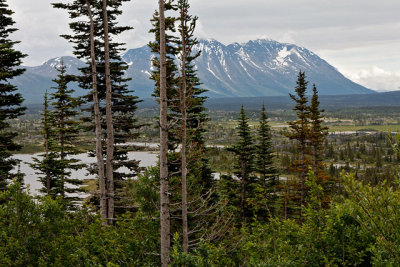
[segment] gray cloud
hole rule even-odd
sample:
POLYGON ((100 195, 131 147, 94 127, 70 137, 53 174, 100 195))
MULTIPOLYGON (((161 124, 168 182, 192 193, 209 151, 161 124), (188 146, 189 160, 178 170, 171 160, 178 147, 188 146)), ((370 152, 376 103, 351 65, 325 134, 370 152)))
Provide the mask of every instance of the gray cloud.
MULTIPOLYGON (((192 12, 200 18, 197 36, 214 38, 224 43, 245 42, 251 39, 266 37, 280 41, 294 43, 312 50, 341 70, 354 76, 362 70, 370 69, 374 66, 387 71, 396 73, 400 71, 400 54, 398 48, 400 44, 400 23, 398 19, 398 12, 400 8, 400 1, 395 0, 270 0, 191 0, 192 12)), ((16 13, 15 18, 17 25, 21 30, 13 36, 17 40, 21 40, 20 49, 29 55, 25 62, 29 65, 35 65, 49 58, 71 53, 72 48, 67 42, 57 36, 68 31, 68 17, 64 11, 51 9, 50 0, 9 0, 10 5, 16 13)), ((121 17, 121 23, 135 27, 135 29, 120 38, 126 42, 128 48, 134 48, 145 44, 152 38, 148 33, 150 26, 149 20, 157 6, 157 0, 136 0, 124 5, 124 13, 121 17)))

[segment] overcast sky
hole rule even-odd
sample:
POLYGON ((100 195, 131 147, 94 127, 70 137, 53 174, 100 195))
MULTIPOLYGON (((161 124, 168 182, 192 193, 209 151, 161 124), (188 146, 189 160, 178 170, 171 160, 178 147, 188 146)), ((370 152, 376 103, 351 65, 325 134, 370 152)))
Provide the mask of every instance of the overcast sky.
MULTIPOLYGON (((259 38, 268 38, 283 42, 293 43, 311 50, 326 60, 349 78, 372 89, 383 90, 400 90, 400 0, 191 0, 192 12, 200 18, 196 36, 204 38, 213 38, 223 43, 242 42, 259 38)), ((68 17, 65 11, 52 9, 50 4, 52 0, 8 0, 9 5, 15 12, 14 17, 20 30, 11 37, 22 42, 18 48, 30 56, 23 62, 27 65, 38 65, 53 57, 72 54, 72 47, 58 35, 68 32, 68 17)), ((148 33, 150 26, 149 19, 157 6, 158 0, 134 0, 124 5, 124 13, 120 18, 121 24, 132 26, 136 29, 125 34, 120 38, 127 43, 127 48, 134 48, 147 44, 151 37, 148 33)), ((62 2, 70 2, 66 0, 58 0, 62 2)))

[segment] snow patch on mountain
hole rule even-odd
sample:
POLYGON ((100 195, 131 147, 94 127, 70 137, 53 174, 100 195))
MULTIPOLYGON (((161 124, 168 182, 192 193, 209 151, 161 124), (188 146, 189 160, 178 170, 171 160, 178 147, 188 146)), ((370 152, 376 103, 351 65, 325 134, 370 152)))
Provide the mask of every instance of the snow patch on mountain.
MULTIPOLYGON (((193 53, 202 52, 195 62, 195 68, 203 88, 208 89, 207 96, 214 97, 243 97, 266 96, 286 96, 294 91, 299 70, 304 71, 310 83, 315 83, 321 95, 335 95, 373 93, 373 91, 353 82, 345 77, 328 63, 309 50, 292 44, 281 43, 268 39, 260 39, 241 44, 237 43, 225 45, 213 39, 201 40, 193 49, 193 53)), ((26 99, 41 103, 43 98, 44 91, 52 86, 51 80, 55 78, 57 74, 55 67, 59 66, 62 59, 67 67, 67 73, 80 74, 79 69, 87 64, 73 57, 59 57, 50 60, 38 67, 26 67, 27 71, 15 80, 21 92, 26 99)), ((125 76, 134 79, 128 82, 129 89, 141 98, 150 97, 154 90, 154 81, 149 79, 155 69, 152 65, 152 60, 156 56, 147 45, 139 48, 129 50, 121 57, 129 66, 125 76)))

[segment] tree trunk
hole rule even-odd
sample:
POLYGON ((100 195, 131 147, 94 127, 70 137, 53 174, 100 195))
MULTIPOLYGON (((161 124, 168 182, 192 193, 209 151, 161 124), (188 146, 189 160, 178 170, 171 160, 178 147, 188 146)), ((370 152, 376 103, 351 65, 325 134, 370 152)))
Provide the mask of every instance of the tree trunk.
POLYGON ((98 174, 100 195, 100 212, 103 223, 106 223, 107 215, 106 189, 106 183, 104 175, 104 165, 103 156, 101 126, 101 120, 99 103, 97 87, 97 78, 96 59, 95 54, 94 33, 94 29, 93 16, 91 10, 90 4, 88 0, 86 0, 86 4, 89 16, 90 22, 90 37, 91 53, 92 81, 94 117, 95 121, 96 145, 96 154, 98 170, 98 174))
POLYGON ((318 166, 319 165, 318 158, 318 148, 315 144, 313 147, 313 170, 314 174, 317 174, 318 166))
POLYGON ((242 215, 241 213, 242 219, 242 226, 246 225, 245 224, 246 219, 245 210, 246 206, 245 203, 246 199, 245 201, 246 188, 245 188, 247 180, 246 167, 245 167, 243 162, 240 164, 242 165, 242 169, 241 173, 242 177, 241 182, 241 209, 242 215))
POLYGON ((167 99, 166 64, 166 43, 164 5, 164 0, 159 0, 160 37, 160 201, 161 239, 161 264, 163 267, 167 267, 169 263, 170 245, 170 221, 169 198, 168 158, 168 132, 167 109, 168 108, 167 99))
POLYGON ((106 91, 106 117, 107 139, 107 149, 106 166, 107 188, 108 212, 108 220, 107 218, 108 225, 112 225, 114 221, 114 190, 113 167, 114 145, 114 130, 113 126, 112 105, 112 90, 110 72, 110 64, 109 41, 109 32, 107 8, 107 0, 103 0, 103 16, 104 38, 105 69, 106 91))
POLYGON ((46 171, 46 195, 49 196, 50 194, 50 179, 51 179, 49 171, 49 161, 48 163, 49 157, 49 140, 50 136, 49 131, 49 124, 48 103, 48 99, 47 90, 45 94, 44 113, 44 121, 45 125, 44 129, 45 147, 46 171))
POLYGON ((305 184, 306 168, 305 161, 306 157, 305 153, 306 147, 305 143, 303 141, 301 148, 302 146, 301 152, 301 156, 300 160, 301 162, 301 166, 302 170, 301 171, 301 178, 300 176, 301 182, 301 195, 300 212, 300 222, 304 221, 303 220, 303 209, 305 197, 305 184))
POLYGON ((182 53, 181 76, 181 89, 180 96, 182 121, 181 140, 181 169, 182 181, 181 179, 182 187, 182 223, 183 245, 183 252, 188 253, 189 246, 188 229, 188 219, 187 184, 187 161, 186 157, 187 135, 187 105, 186 101, 187 93, 186 68, 186 61, 187 57, 185 29, 186 29, 185 20, 185 11, 181 11, 181 29, 182 27, 181 36, 182 53))
MULTIPOLYGON (((60 137, 59 139, 61 151, 60 152, 60 158, 63 163, 65 159, 65 147, 64 149, 65 143, 65 126, 64 121, 65 117, 63 112, 61 112, 61 114, 59 118, 60 121, 59 121, 60 137)), ((66 186, 65 183, 66 178, 64 173, 61 177, 61 183, 62 191, 61 193, 64 200, 66 195, 65 189, 66 186)))

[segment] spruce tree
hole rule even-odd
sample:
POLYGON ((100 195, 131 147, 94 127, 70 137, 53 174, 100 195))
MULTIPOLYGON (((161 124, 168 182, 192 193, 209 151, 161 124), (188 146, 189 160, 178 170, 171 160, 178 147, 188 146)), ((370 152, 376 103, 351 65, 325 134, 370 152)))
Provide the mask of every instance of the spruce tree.
POLYGON ((238 119, 238 123, 237 130, 238 139, 235 145, 228 150, 232 151, 235 155, 236 159, 235 166, 235 170, 234 174, 239 178, 240 182, 240 199, 241 221, 242 225, 250 218, 254 215, 252 208, 246 200, 253 198, 253 189, 256 182, 256 178, 252 174, 255 169, 254 161, 255 147, 250 127, 248 123, 248 119, 242 105, 240 114, 238 119))
POLYGON ((194 199, 199 199, 199 196, 204 195, 211 189, 213 182, 212 174, 208 166, 208 162, 205 156, 204 125, 208 118, 205 112, 204 104, 205 98, 202 94, 207 90, 199 88, 201 84, 195 67, 194 60, 200 56, 201 52, 194 49, 199 42, 194 36, 194 32, 196 27, 197 17, 190 15, 189 11, 190 7, 188 0, 178 0, 177 8, 180 15, 177 19, 178 23, 178 30, 180 37, 177 44, 179 49, 180 68, 178 80, 179 92, 179 111, 181 118, 178 123, 180 127, 179 131, 172 132, 180 136, 181 154, 179 159, 181 164, 180 170, 181 174, 182 191, 181 198, 182 205, 183 251, 187 253, 189 248, 189 234, 188 224, 194 225, 205 224, 194 219, 194 215, 188 223, 188 210, 198 210, 199 206, 194 199))
POLYGON ((298 75, 298 79, 296 83, 295 91, 296 95, 292 94, 289 94, 291 98, 296 104, 293 109, 296 113, 297 117, 297 120, 288 122, 291 130, 287 136, 291 139, 297 142, 298 155, 298 159, 293 166, 295 171, 299 173, 300 179, 300 220, 302 220, 302 215, 301 210, 305 203, 306 190, 305 183, 306 176, 308 171, 309 163, 307 156, 310 152, 308 139, 309 131, 310 113, 308 103, 308 98, 306 97, 307 83, 305 73, 300 71, 298 75))
POLYGON ((53 143, 50 147, 51 151, 57 154, 59 169, 62 170, 60 176, 60 190, 62 198, 71 202, 79 199, 79 197, 70 195, 80 193, 81 191, 78 186, 82 184, 82 180, 71 178, 71 171, 80 169, 85 166, 73 157, 82 151, 77 148, 77 144, 79 140, 79 134, 80 128, 77 120, 79 100, 72 96, 75 90, 68 88, 68 84, 74 79, 66 73, 66 67, 62 60, 60 66, 55 67, 59 74, 53 81, 57 86, 51 88, 55 91, 50 94, 50 99, 53 109, 50 114, 51 118, 51 125, 54 139, 53 143))
MULTIPOLYGON (((171 35, 175 30, 175 18, 167 15, 167 11, 176 10, 173 1, 166 2, 163 0, 158 0, 159 6, 158 11, 155 11, 151 21, 153 27, 149 32, 154 34, 154 40, 148 44, 152 52, 156 55, 152 60, 152 65, 154 68, 151 78, 155 82, 155 86, 153 96, 157 97, 157 100, 160 106, 159 122, 160 140, 160 158, 159 162, 160 184, 160 234, 161 256, 161 266, 168 266, 170 259, 171 212, 170 205, 172 192, 170 172, 177 172, 179 168, 179 164, 175 163, 172 171, 171 157, 168 153, 169 150, 175 150, 179 141, 179 136, 170 136, 172 120, 170 107, 174 106, 175 113, 179 110, 177 79, 177 67, 175 63, 175 58, 177 54, 177 49, 173 44, 176 38, 171 35), (171 143, 171 137, 175 139, 171 143)), ((174 153, 172 157, 177 158, 177 153, 174 153)))
POLYGON ((77 98, 72 97, 74 90, 68 88, 68 85, 74 78, 66 74, 66 68, 62 60, 60 65, 55 67, 59 74, 53 81, 57 86, 51 88, 55 91, 51 93, 49 98, 46 90, 44 102, 44 108, 42 120, 42 131, 44 139, 45 154, 41 155, 42 159, 34 158, 34 163, 32 167, 37 170, 39 175, 44 175, 39 178, 43 185, 41 192, 45 193, 53 198, 60 197, 64 200, 66 205, 71 206, 79 199, 78 194, 82 191, 78 186, 82 184, 82 180, 71 178, 71 171, 83 168, 85 165, 73 157, 81 151, 77 147, 79 136, 79 125, 77 121, 78 110, 77 109, 79 102, 77 98), (52 110, 49 110, 49 106, 52 106, 52 110))
POLYGON ((260 177, 260 186, 262 189, 263 197, 266 198, 265 201, 268 208, 269 212, 273 213, 276 205, 277 195, 277 189, 279 182, 279 177, 277 168, 274 165, 274 154, 272 140, 271 131, 266 113, 264 104, 263 104, 261 113, 260 122, 257 138, 256 153, 255 157, 256 159, 256 170, 260 177))
POLYGON ((23 99, 20 93, 16 93, 17 87, 11 84, 12 79, 22 74, 26 70, 19 67, 22 63, 22 59, 26 56, 19 51, 15 50, 14 46, 19 42, 9 40, 9 35, 18 30, 12 26, 16 23, 12 18, 13 11, 10 10, 5 0, 0 0, 0 97, 0 182, 0 190, 4 190, 11 179, 17 176, 18 179, 22 179, 21 174, 12 174, 11 172, 18 163, 18 161, 11 158, 13 152, 18 151, 21 147, 13 141, 17 134, 9 129, 10 125, 9 120, 16 118, 24 113, 25 108, 21 106, 23 99))
POLYGON ((102 132, 101 119, 99 98, 97 76, 96 52, 95 50, 96 46, 95 41, 95 25, 93 16, 92 7, 89 0, 85 0, 87 14, 89 22, 89 30, 90 52, 90 63, 92 83, 93 114, 94 120, 94 129, 96 141, 95 142, 95 150, 97 165, 98 182, 99 190, 99 194, 100 214, 103 224, 105 225, 108 223, 107 218, 107 212, 106 182, 104 168, 104 163, 102 141, 102 132))
MULTIPOLYGON (((316 87, 314 83, 313 88, 313 94, 310 106, 310 123, 309 140, 311 148, 312 160, 312 167, 318 182, 320 184, 324 187, 324 195, 323 202, 324 206, 328 207, 331 200, 330 198, 336 191, 336 185, 337 183, 333 177, 326 172, 326 168, 323 163, 324 152, 323 153, 327 135, 328 135, 328 127, 324 126, 323 123, 324 115, 323 117, 324 110, 320 108, 320 103, 318 99, 318 92, 316 87)), ((353 150, 349 147, 348 149, 350 160, 351 162, 353 158, 353 150)))
MULTIPOLYGON (((180 50, 177 45, 179 39, 174 35, 176 32, 175 22, 176 24, 176 17, 165 15, 165 57, 167 92, 167 105, 168 107, 167 118, 169 122, 175 121, 174 122, 172 127, 172 122, 168 129, 168 133, 174 133, 168 137, 168 144, 169 150, 176 150, 180 143, 179 126, 176 122, 180 116, 179 92, 178 75, 178 68, 176 64, 176 59, 180 50)), ((154 34, 154 40, 148 44, 152 52, 156 56, 152 58, 152 62, 153 70, 150 78, 154 81, 155 85, 154 91, 152 95, 157 98, 160 98, 160 42, 161 44, 160 35, 160 16, 159 11, 155 11, 151 20, 151 23, 153 27, 149 32, 154 34)), ((164 10, 165 14, 176 11, 177 7, 173 0, 168 2, 164 3, 164 10)), ((174 164, 174 172, 179 168, 179 164, 174 164)), ((158 103, 161 99, 157 99, 158 103)), ((171 165, 169 169, 173 169, 171 165)))
POLYGON ((313 88, 313 93, 312 100, 310 106, 310 129, 309 138, 310 144, 312 148, 313 164, 313 170, 315 174, 324 166, 321 166, 321 158, 323 154, 323 149, 327 134, 328 134, 328 127, 322 126, 324 116, 321 114, 325 111, 322 109, 320 109, 320 103, 318 99, 318 92, 316 87, 314 83, 313 88))
MULTIPOLYGON (((209 120, 204 104, 207 98, 204 94, 208 90, 201 88, 201 82, 197 74, 197 69, 194 61, 200 56, 202 51, 197 49, 198 39, 194 37, 194 32, 196 28, 198 17, 189 14, 190 6, 188 0, 178 0, 178 9, 180 16, 180 22, 178 30, 181 35, 181 39, 185 38, 185 46, 181 40, 178 44, 179 50, 182 56, 185 50, 186 55, 184 69, 185 67, 186 94, 187 122, 186 124, 188 149, 187 153, 189 174, 191 181, 195 188, 190 190, 201 189, 201 194, 204 194, 212 189, 214 185, 214 181, 211 169, 210 170, 208 160, 205 156, 206 149, 204 136, 206 132, 205 125, 209 120)), ((182 85, 183 80, 182 75, 178 79, 178 84, 182 85)))
MULTIPOLYGON (((165 2, 165 11, 171 13, 178 10, 181 16, 177 18, 173 16, 166 16, 165 20, 166 28, 166 66, 168 110, 168 120, 170 123, 168 130, 169 134, 168 143, 170 151, 176 151, 181 143, 182 133, 182 118, 180 93, 183 82, 181 71, 182 64, 179 69, 175 62, 182 62, 180 55, 183 51, 181 38, 176 38, 176 24, 178 23, 178 32, 185 37, 185 49, 187 54, 185 62, 186 99, 187 118, 186 123, 187 139, 188 149, 187 153, 188 163, 188 173, 197 172, 193 176, 197 188, 203 188, 203 192, 211 189, 213 182, 211 171, 208 166, 208 162, 204 155, 205 149, 205 142, 204 137, 205 131, 205 124, 209 119, 204 104, 206 97, 202 95, 206 90, 201 88, 201 85, 194 62, 194 60, 200 56, 201 51, 196 50, 196 46, 199 42, 193 35, 196 24, 197 18, 192 16, 188 13, 190 6, 187 1, 179 1, 176 5, 174 1, 165 2), (180 18, 184 19, 183 26, 180 18)), ((157 56, 152 58, 152 63, 154 70, 151 78, 155 83, 155 87, 153 96, 159 97, 159 53, 160 49, 159 42, 159 13, 156 11, 151 21, 153 26, 149 33, 154 33, 155 41, 148 43, 152 51, 157 56)), ((180 156, 178 152, 174 153, 169 153, 169 168, 171 173, 178 173, 181 167, 180 156)))
MULTIPOLYGON (((110 74, 112 89, 112 96, 111 103, 114 131, 113 176, 115 193, 107 197, 114 197, 116 201, 117 212, 121 212, 125 211, 122 190, 127 180, 137 176, 140 170, 138 161, 133 159, 128 159, 128 152, 131 148, 127 142, 133 140, 138 136, 137 131, 140 127, 135 116, 137 108, 138 99, 128 87, 127 82, 131 79, 124 76, 129 66, 121 60, 121 53, 125 44, 116 42, 110 41, 109 45, 110 49, 109 53, 110 57, 110 74), (130 172, 121 172, 123 167, 127 168, 130 172)), ((87 67, 81 69, 82 76, 76 77, 80 87, 92 91, 82 98, 83 102, 83 112, 91 115, 82 119, 88 132, 95 132, 95 112, 93 100, 93 74, 91 54, 90 31, 90 22, 86 2, 77 0, 70 4, 55 3, 53 7, 66 9, 72 19, 81 18, 69 24, 74 34, 62 36, 75 45, 74 53, 78 58, 88 61, 87 67)), ((104 104, 106 96, 106 74, 105 67, 103 9, 102 1, 90 1, 92 14, 94 33, 94 50, 97 78, 96 76, 100 114, 101 118, 105 118, 106 112, 106 108, 104 104)), ((133 28, 126 26, 120 26, 116 21, 117 17, 122 14, 121 5, 129 0, 107 1, 108 27, 110 39, 111 41, 118 35, 133 28)), ((102 131, 102 146, 103 159, 106 159, 106 148, 105 144, 107 139, 106 125, 106 121, 102 119, 101 125, 102 131)), ((98 169, 97 164, 89 168, 89 172, 93 174, 98 173, 98 169)), ((95 156, 96 152, 90 152, 90 156, 95 156)), ((106 173, 106 168, 104 165, 104 170, 106 173)))
POLYGON ((54 136, 52 118, 49 110, 48 97, 48 93, 46 89, 44 100, 43 107, 44 105, 43 113, 41 121, 44 146, 45 153, 40 155, 41 159, 34 157, 33 159, 34 163, 30 166, 37 171, 38 178, 42 185, 40 192, 55 199, 57 197, 61 195, 61 180, 60 178, 63 172, 58 163, 57 155, 58 154, 51 150, 54 143, 54 136))

